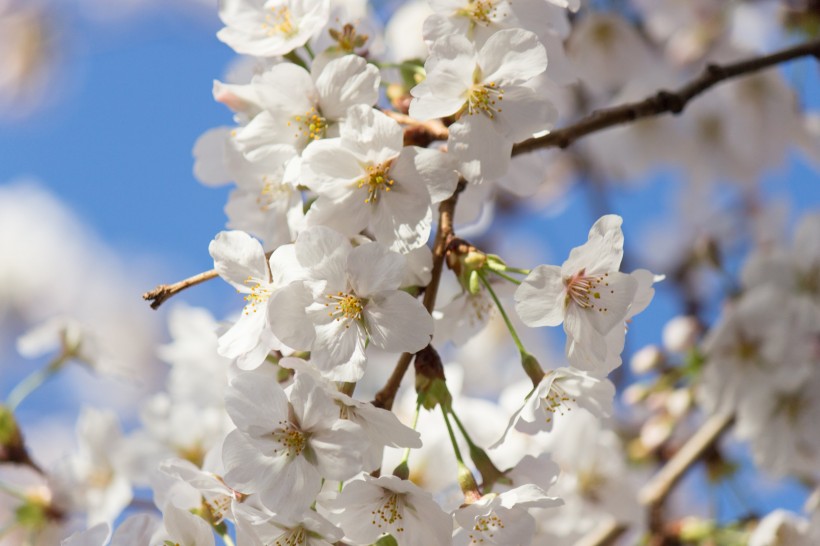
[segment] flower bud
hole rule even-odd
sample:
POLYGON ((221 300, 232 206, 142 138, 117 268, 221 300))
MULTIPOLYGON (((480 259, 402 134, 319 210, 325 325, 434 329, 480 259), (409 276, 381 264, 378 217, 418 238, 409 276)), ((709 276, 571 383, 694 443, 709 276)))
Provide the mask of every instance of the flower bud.
POLYGON ((650 345, 641 349, 634 354, 630 361, 631 370, 636 374, 644 374, 659 368, 664 364, 665 360, 664 355, 657 346, 650 345))
POLYGON ((665 326, 662 333, 663 346, 668 351, 674 353, 683 353, 695 346, 700 333, 700 326, 698 320, 691 316, 678 316, 669 321, 665 326))

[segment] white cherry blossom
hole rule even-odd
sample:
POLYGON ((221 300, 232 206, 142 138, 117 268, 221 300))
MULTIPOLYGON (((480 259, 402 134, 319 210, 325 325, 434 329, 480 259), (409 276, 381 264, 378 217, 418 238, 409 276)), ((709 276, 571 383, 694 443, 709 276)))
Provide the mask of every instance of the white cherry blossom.
POLYGON ((330 0, 225 0, 220 3, 219 16, 226 26, 217 33, 217 37, 239 53, 263 57, 284 55, 306 44, 328 21, 330 0))
POLYGON ((239 375, 231 381, 226 397, 226 409, 237 427, 226 439, 223 448, 223 459, 226 470, 224 480, 231 487, 246 493, 258 493, 260 502, 270 510, 285 517, 299 514, 313 502, 321 487, 322 479, 345 480, 356 474, 361 468, 363 453, 368 444, 364 431, 351 421, 340 419, 338 405, 306 374, 299 374, 287 395, 278 382, 275 368, 267 366, 239 375))
POLYGON ((352 106, 340 128, 341 138, 323 140, 310 146, 303 155, 301 181, 320 196, 309 209, 306 219, 309 225, 325 225, 350 236, 369 228, 376 240, 396 251, 404 253, 424 245, 428 242, 432 222, 431 193, 440 201, 453 193, 457 183, 457 174, 447 155, 438 151, 414 147, 403 147, 403 131, 397 122, 369 106, 352 106))
POLYGON ((527 546, 531 544, 536 527, 535 518, 528 512, 529 508, 546 508, 560 505, 562 501, 557 498, 548 496, 544 490, 533 484, 526 484, 499 494, 486 494, 474 503, 465 505, 454 512, 454 518, 459 527, 455 532, 453 542, 454 546, 473 546, 479 544, 506 546, 527 546))
POLYGON ((516 310, 524 323, 531 327, 564 325, 568 340, 568 358, 573 366, 587 370, 599 370, 606 367, 607 352, 607 335, 626 321, 637 292, 638 282, 634 276, 618 271, 623 254, 622 218, 615 215, 608 215, 599 219, 591 228, 587 243, 572 250, 569 257, 561 266, 540 265, 533 270, 515 292, 516 310))
POLYGON ((305 281, 297 281, 278 292, 272 300, 269 316, 273 332, 291 347, 311 350, 311 361, 330 379, 340 381, 356 381, 362 376, 366 360, 365 347, 368 340, 378 347, 393 352, 417 352, 429 343, 433 330, 433 319, 417 299, 398 289, 405 275, 406 263, 404 257, 375 242, 366 243, 354 248, 345 237, 327 227, 315 226, 302 232, 293 246, 295 255, 305 281))
POLYGON ((547 65, 546 51, 535 34, 519 29, 505 29, 493 34, 479 50, 464 36, 452 35, 439 39, 431 47, 431 55, 425 65, 427 73, 426 79, 410 91, 414 98, 410 106, 410 115, 423 120, 455 115, 459 120, 449 127, 448 149, 460 163, 459 169, 468 181, 479 183, 484 180, 496 180, 506 172, 509 164, 512 144, 548 127, 553 117, 553 108, 546 97, 525 84, 543 72, 547 65))
POLYGON ((391 535, 400 546, 410 546, 421 544, 432 546, 445 546, 451 544, 452 524, 450 516, 443 511, 428 492, 421 489, 408 480, 402 480, 394 476, 382 476, 378 478, 365 475, 348 483, 336 499, 324 503, 324 507, 330 510, 329 518, 341 527, 347 540, 362 546, 373 544, 382 536, 391 535))

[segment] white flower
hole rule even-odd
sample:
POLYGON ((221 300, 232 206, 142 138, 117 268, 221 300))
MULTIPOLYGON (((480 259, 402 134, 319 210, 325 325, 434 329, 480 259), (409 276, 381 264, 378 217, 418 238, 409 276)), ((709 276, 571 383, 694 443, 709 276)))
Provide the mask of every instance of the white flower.
POLYGON ((544 508, 562 505, 562 500, 547 496, 546 492, 534 484, 526 484, 499 494, 486 494, 474 503, 462 507, 454 512, 454 518, 459 526, 455 533, 453 542, 455 546, 474 546, 480 544, 507 546, 528 546, 532 541, 536 526, 535 518, 529 514, 528 509, 537 507, 544 508))
POLYGON ((425 245, 428 241, 432 223, 431 192, 439 201, 450 196, 457 185, 457 174, 447 155, 438 151, 414 147, 403 147, 403 130, 397 122, 370 107, 362 105, 350 108, 340 128, 341 138, 325 139, 308 147, 303 156, 301 181, 319 195, 307 213, 308 225, 326 225, 352 237, 368 227, 376 240, 398 252, 406 252, 425 245))
POLYGON ((169 503, 163 510, 163 529, 156 533, 151 543, 164 545, 169 542, 175 546, 214 546, 215 542, 213 529, 204 519, 186 510, 181 509, 169 503))
POLYGON ((504 440, 511 427, 521 432, 532 435, 538 432, 552 430, 556 416, 561 417, 576 408, 583 408, 599 419, 609 416, 615 392, 614 386, 608 379, 599 379, 584 372, 569 368, 559 368, 546 373, 537 386, 530 392, 521 408, 512 416, 504 435, 493 447, 499 446, 504 440))
POLYGON ((431 119, 455 115, 459 120, 450 126, 448 149, 460 163, 459 169, 468 180, 475 182, 499 179, 508 168, 513 143, 530 137, 533 133, 546 129, 553 116, 553 108, 544 95, 525 85, 545 70, 547 65, 545 49, 533 33, 518 29, 507 29, 494 33, 479 50, 463 36, 453 35, 438 40, 431 46, 431 55, 425 65, 427 72, 426 79, 410 91, 414 97, 410 107, 410 115, 419 119, 431 119))
POLYGON ((324 507, 332 512, 327 516, 343 529, 346 539, 358 545, 371 545, 384 535, 392 535, 399 546, 447 546, 451 545, 452 524, 450 516, 441 509, 429 493, 419 488, 411 482, 392 476, 383 476, 378 479, 365 474, 359 479, 347 483, 342 492, 336 499, 323 503, 324 507))
POLYGON ((369 441, 369 448, 365 458, 364 470, 375 470, 381 466, 384 447, 421 448, 422 444, 419 433, 403 424, 393 412, 377 407, 370 403, 357 400, 339 391, 333 383, 324 378, 318 370, 308 362, 298 358, 287 357, 278 362, 281 367, 295 370, 297 374, 309 374, 316 383, 318 388, 322 388, 329 397, 339 406, 340 416, 360 426, 367 436, 369 441))
POLYGON ((86 511, 88 524, 93 525, 102 522, 112 523, 133 498, 131 483, 127 473, 125 446, 117 417, 113 412, 87 408, 82 411, 77 423, 78 451, 60 463, 54 474, 54 479, 61 489, 71 496, 72 505, 86 511))
POLYGON ((283 516, 297 515, 310 506, 320 490, 322 479, 346 480, 360 471, 363 451, 369 446, 361 427, 339 417, 339 409, 321 388, 306 374, 299 374, 287 395, 279 385, 274 367, 264 366, 252 372, 243 373, 234 378, 226 395, 226 409, 238 428, 225 439, 223 457, 226 472, 224 479, 229 486, 245 493, 258 493, 260 502, 268 509, 283 516))
POLYGON ((541 265, 533 269, 515 292, 516 310, 524 323, 531 327, 563 325, 567 336, 567 356, 572 366, 595 372, 606 367, 607 353, 607 335, 626 321, 637 292, 638 282, 635 277, 618 271, 623 254, 623 235, 620 228, 622 219, 615 215, 607 215, 598 220, 590 230, 588 242, 572 250, 569 257, 561 267, 541 265))
POLYGON ((246 86, 214 84, 215 99, 236 108, 237 98, 244 99, 239 106, 249 103, 257 112, 246 126, 239 128, 236 133, 236 144, 249 159, 256 161, 273 151, 290 148, 300 151, 313 141, 338 135, 338 122, 345 118, 349 108, 356 105, 372 106, 378 100, 379 71, 357 55, 346 55, 334 60, 318 59, 314 62, 310 73, 295 64, 279 63, 255 78, 246 86))
POLYGON ((329 14, 329 0, 224 0, 220 2, 219 16, 226 26, 217 33, 217 37, 239 53, 263 57, 283 55, 303 45, 326 24, 329 14))
MULTIPOLYGON (((236 288, 238 292, 245 294, 244 298, 247 302, 238 321, 219 338, 218 353, 224 357, 237 359, 237 363, 241 369, 252 369, 262 363, 270 351, 281 347, 281 343, 269 330, 267 320, 267 310, 271 296, 275 290, 291 280, 287 275, 287 271, 268 266, 268 261, 260 243, 243 232, 237 231, 220 232, 209 245, 209 251, 214 260, 215 269, 222 278, 236 288)), ((275 252, 271 257, 271 264, 274 260, 275 252)))
POLYGON ((237 506, 235 510, 237 518, 237 544, 252 546, 331 546, 342 538, 342 532, 326 519, 314 511, 308 509, 302 514, 293 518, 283 518, 278 515, 270 515, 244 504, 237 506))
POLYGON ((270 323, 276 335, 291 347, 310 350, 312 362, 330 379, 341 381, 356 381, 362 376, 366 360, 365 346, 368 339, 377 347, 393 352, 417 352, 429 343, 433 330, 432 318, 417 299, 398 289, 405 275, 406 264, 403 255, 388 251, 383 245, 372 242, 353 248, 347 239, 329 228, 315 226, 302 232, 293 246, 298 263, 304 270, 305 282, 294 282, 276 294, 270 308, 270 323))

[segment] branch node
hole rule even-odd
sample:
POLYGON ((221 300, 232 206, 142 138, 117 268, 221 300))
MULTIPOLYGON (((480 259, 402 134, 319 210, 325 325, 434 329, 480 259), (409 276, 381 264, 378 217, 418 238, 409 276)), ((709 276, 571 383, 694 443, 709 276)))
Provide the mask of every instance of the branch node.
POLYGON ((656 96, 657 100, 662 111, 666 110, 673 114, 678 114, 682 112, 686 102, 682 100, 680 96, 665 90, 660 90, 656 96))

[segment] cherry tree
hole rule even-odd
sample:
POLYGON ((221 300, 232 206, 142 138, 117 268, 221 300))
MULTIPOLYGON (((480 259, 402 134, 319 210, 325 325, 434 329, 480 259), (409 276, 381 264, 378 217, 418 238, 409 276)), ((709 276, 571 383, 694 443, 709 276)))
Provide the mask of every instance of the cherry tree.
POLYGON ((801 87, 778 70, 785 62, 820 59, 819 12, 813 2, 634 1, 630 4, 553 0, 436 0, 406 2, 384 19, 368 3, 337 0, 220 0, 217 38, 241 56, 243 78, 214 82, 213 97, 234 125, 207 131, 194 143, 195 173, 204 185, 234 185, 226 206, 226 230, 209 235, 213 269, 144 293, 152 309, 197 284, 225 282, 235 291, 235 315, 217 319, 206 309, 170 304, 170 342, 156 349, 169 368, 165 388, 142 401, 139 425, 124 431, 113 412, 89 407, 77 421, 78 450, 53 467, 42 466, 28 446, 16 412, 34 389, 67 366, 80 365, 100 374, 139 375, 110 337, 65 309, 36 325, 16 341, 20 354, 45 363, 7 394, 0 408, 0 544, 127 545, 274 545, 817 544, 820 538, 820 211, 805 212, 787 237, 772 233, 762 176, 795 151, 816 162, 820 157, 820 118, 801 102, 801 87), (613 190, 672 166, 685 180, 674 238, 658 238, 654 248, 624 236, 634 218, 609 202, 613 190), (701 510, 710 488, 734 482, 741 466, 751 468, 754 479, 798 479, 807 499, 801 513, 768 507, 728 519, 701 510), (594 217, 579 231, 559 223, 572 248, 545 264, 528 242, 546 237, 537 216, 573 187, 587 191, 594 217), (653 343, 628 348, 660 291, 679 311, 653 343), (681 486, 696 468, 705 469, 709 484, 681 486), (531 233, 524 242, 514 241, 522 226, 531 233))

